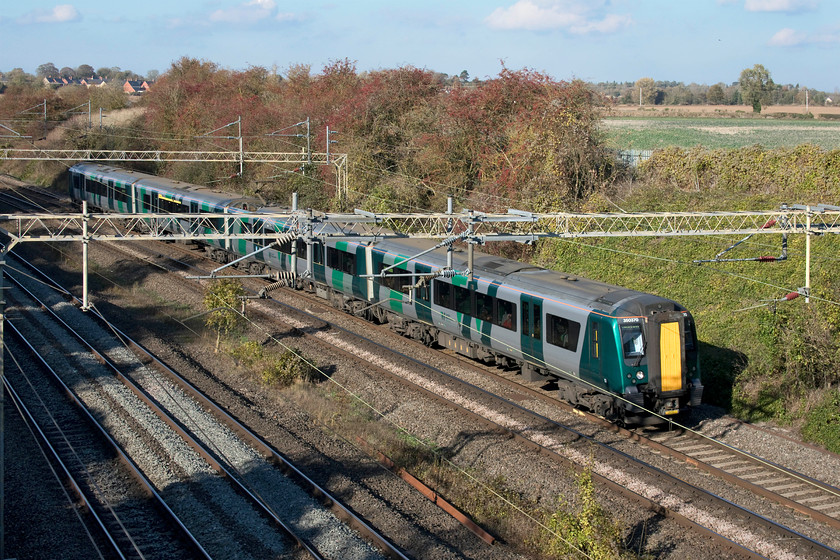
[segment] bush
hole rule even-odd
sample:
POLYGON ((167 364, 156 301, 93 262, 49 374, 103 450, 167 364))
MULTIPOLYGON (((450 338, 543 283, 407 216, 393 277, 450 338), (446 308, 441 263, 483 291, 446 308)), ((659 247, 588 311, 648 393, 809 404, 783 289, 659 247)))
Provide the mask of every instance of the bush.
POLYGON ((840 389, 826 392, 821 402, 806 416, 801 432, 806 441, 816 443, 835 453, 840 453, 840 389))
POLYGON ((669 148, 655 151, 651 157, 639 166, 640 179, 659 188, 676 189, 688 192, 717 192, 747 195, 744 199, 749 203, 749 197, 771 193, 778 198, 794 201, 807 197, 817 196, 821 199, 836 199, 840 193, 840 150, 824 150, 816 146, 806 144, 793 148, 765 149, 758 145, 744 148, 708 150, 700 147, 691 149, 669 148))
POLYGON ((628 556, 623 550, 622 532, 619 525, 597 500, 592 479, 591 467, 587 467, 577 475, 578 498, 579 504, 577 508, 571 508, 561 499, 561 507, 545 520, 543 551, 557 557, 577 557, 581 556, 595 560, 611 560, 628 556))
POLYGON ((319 371, 295 348, 285 349, 279 356, 273 356, 261 363, 261 377, 264 383, 284 387, 290 386, 299 380, 313 382, 319 378, 319 371))

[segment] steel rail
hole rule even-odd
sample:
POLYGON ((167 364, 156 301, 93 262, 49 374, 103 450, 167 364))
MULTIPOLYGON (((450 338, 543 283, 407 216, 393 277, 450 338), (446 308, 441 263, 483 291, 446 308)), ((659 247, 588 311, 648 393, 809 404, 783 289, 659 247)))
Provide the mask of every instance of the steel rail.
MULTIPOLYGON (((28 349, 30 353, 52 377, 67 397, 95 429, 110 448, 114 450, 121 463, 126 466, 134 479, 136 479, 145 492, 153 499, 156 506, 174 525, 190 547, 197 556, 210 560, 211 557, 168 504, 151 482, 137 465, 95 417, 84 403, 64 382, 59 375, 30 343, 13 322, 6 320, 7 324, 11 333, 28 349)), ((108 535, 109 541, 113 542, 112 536, 108 535)), ((12 279, 7 276, 13 282, 17 281, 12 279)), ((74 487, 79 487, 74 482, 74 487)))

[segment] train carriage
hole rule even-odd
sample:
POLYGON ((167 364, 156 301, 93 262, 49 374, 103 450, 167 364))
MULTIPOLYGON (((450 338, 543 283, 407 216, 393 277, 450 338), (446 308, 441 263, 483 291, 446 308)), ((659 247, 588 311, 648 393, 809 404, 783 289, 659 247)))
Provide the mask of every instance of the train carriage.
MULTIPOLYGON (((268 269, 297 278, 295 286, 313 291, 340 308, 388 325, 391 329, 430 345, 437 344, 491 364, 519 368, 526 379, 550 381, 565 399, 603 415, 633 423, 656 423, 700 403, 702 392, 698 362, 698 346, 693 319, 688 311, 672 300, 486 254, 475 252, 472 278, 457 273, 434 274, 449 267, 447 249, 426 252, 432 242, 419 239, 385 239, 375 243, 332 240, 327 234, 307 242, 288 235, 279 248, 252 254, 263 246, 247 239, 208 242, 208 253, 222 264, 250 255, 239 267, 256 274, 268 269)), ((241 233, 244 219, 235 216, 243 211, 283 212, 276 208, 260 208, 260 201, 140 173, 92 163, 80 163, 70 169, 71 196, 106 211, 143 213, 157 212, 217 214, 230 233, 241 233)), ((282 236, 288 225, 266 218, 261 225, 282 236)), ((452 270, 463 270, 468 266, 462 251, 452 254, 452 270)), ((180 227, 197 227, 185 220, 180 227)))

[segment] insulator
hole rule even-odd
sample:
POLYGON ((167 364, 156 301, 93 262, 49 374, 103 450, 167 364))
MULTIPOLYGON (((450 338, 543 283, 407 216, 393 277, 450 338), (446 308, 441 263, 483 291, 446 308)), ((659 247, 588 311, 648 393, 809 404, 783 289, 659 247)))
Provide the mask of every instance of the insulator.
POLYGON ((276 238, 275 243, 279 246, 281 246, 285 243, 291 242, 297 238, 297 234, 293 232, 287 232, 280 235, 276 238))
POLYGON ((438 275, 438 276, 446 278, 452 278, 458 274, 458 271, 451 269, 444 269, 437 271, 438 275))
POLYGON ((791 292, 786 295, 784 299, 788 301, 792 300, 798 297, 799 297, 800 294, 797 292, 791 292))
POLYGON ((276 281, 263 287, 258 294, 260 298, 265 298, 269 292, 273 291, 279 288, 294 285, 296 277, 296 273, 291 271, 286 271, 284 272, 279 272, 275 273, 276 281))

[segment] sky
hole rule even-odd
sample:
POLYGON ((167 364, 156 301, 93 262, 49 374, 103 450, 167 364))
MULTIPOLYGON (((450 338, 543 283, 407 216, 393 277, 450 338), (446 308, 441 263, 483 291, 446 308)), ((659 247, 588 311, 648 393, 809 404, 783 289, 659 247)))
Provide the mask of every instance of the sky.
POLYGON ((50 62, 59 67, 117 67, 144 75, 151 69, 163 73, 182 56, 204 60, 234 71, 258 66, 283 73, 295 65, 309 65, 315 75, 333 61, 350 59, 360 72, 409 66, 454 75, 466 70, 471 78, 493 78, 503 69, 531 69, 561 80, 636 82, 639 78, 711 85, 737 81, 742 70, 762 63, 776 82, 832 92, 840 91, 840 2, 833 0, 309 0, 305 2, 278 0, 144 0, 136 3, 117 0, 74 0, 65 4, 41 0, 0 0, 0 72, 20 68, 33 75, 39 65, 50 62))

